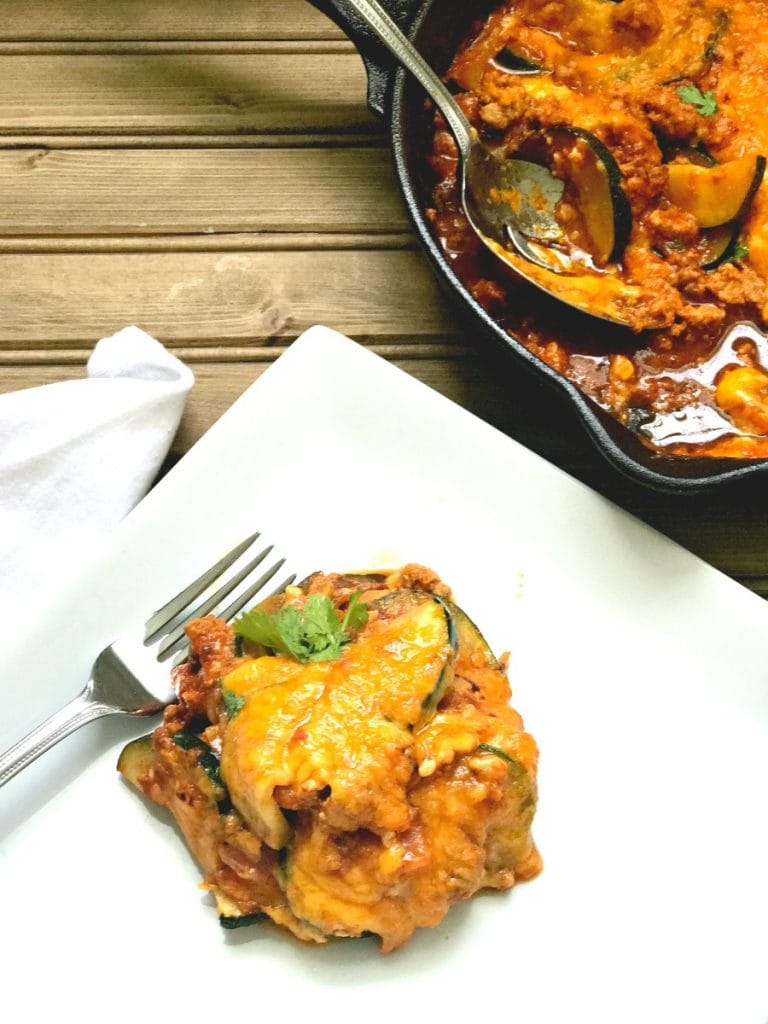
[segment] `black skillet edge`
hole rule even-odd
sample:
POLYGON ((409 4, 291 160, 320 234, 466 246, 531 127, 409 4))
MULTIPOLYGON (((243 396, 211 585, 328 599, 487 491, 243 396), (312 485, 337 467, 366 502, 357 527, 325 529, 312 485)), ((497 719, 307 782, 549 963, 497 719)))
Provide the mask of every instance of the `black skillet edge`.
MULTIPOLYGON (((387 97, 396 63, 390 53, 378 40, 357 12, 344 0, 308 0, 311 4, 336 23, 355 46, 365 65, 368 81, 367 103, 370 110, 380 117, 385 118, 387 113, 387 97)), ((402 30, 407 32, 409 24, 421 0, 379 0, 380 5, 402 30)))

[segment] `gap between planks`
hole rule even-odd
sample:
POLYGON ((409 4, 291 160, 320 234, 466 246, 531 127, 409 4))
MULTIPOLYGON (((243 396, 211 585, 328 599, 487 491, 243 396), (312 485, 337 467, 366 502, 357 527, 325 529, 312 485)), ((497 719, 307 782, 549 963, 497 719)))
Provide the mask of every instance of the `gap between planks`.
POLYGON ((6 150, 51 151, 65 149, 112 149, 128 151, 135 148, 150 149, 241 148, 376 148, 389 143, 388 136, 373 124, 370 132, 328 133, 311 134, 298 132, 294 134, 246 133, 233 135, 205 133, 191 135, 186 132, 177 134, 137 135, 81 134, 39 135, 33 132, 29 135, 7 134, 0 128, 0 152, 6 150))
POLYGON ((0 254, 10 255, 32 253, 58 254, 71 253, 204 252, 227 251, 323 251, 418 250, 418 242, 412 234, 404 232, 369 233, 364 235, 349 234, 291 233, 242 233, 181 234, 169 235, 135 235, 120 237, 80 235, 69 237, 0 236, 0 254))
MULTIPOLYGON (((258 363, 273 362, 288 349, 288 344, 271 345, 260 342, 250 346, 232 346, 223 341, 219 346, 191 346, 175 343, 166 345, 167 350, 180 359, 190 363, 258 363)), ((356 339, 370 351, 388 360, 402 361, 432 359, 459 361, 470 358, 475 354, 471 348, 438 340, 432 343, 410 343, 406 340, 367 343, 365 338, 358 335, 356 339)), ((71 343, 89 347, 61 350, 44 347, 61 342, 38 339, 30 344, 40 345, 41 349, 23 350, 0 349, 0 365, 9 367, 64 366, 84 364, 93 352, 93 344, 81 339, 71 343)))
POLYGON ((357 53, 353 44, 344 40, 333 41, 291 40, 255 40, 251 41, 231 40, 194 41, 180 40, 132 40, 128 41, 97 41, 93 42, 61 41, 0 42, 0 56, 19 57, 45 55, 102 55, 117 56, 131 54, 163 54, 188 55, 213 54, 250 55, 271 54, 294 55, 331 55, 357 53))

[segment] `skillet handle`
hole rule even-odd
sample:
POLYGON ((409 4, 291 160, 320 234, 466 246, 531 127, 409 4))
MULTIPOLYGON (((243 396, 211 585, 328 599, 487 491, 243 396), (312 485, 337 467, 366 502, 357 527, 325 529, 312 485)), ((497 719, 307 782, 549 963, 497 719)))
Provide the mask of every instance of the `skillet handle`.
MULTIPOLYGON (((359 53, 365 66, 368 80, 367 105, 373 113, 383 118, 387 108, 387 95, 393 72, 397 65, 395 59, 374 35, 356 11, 344 0, 308 0, 311 4, 331 19, 342 29, 359 53)), ((423 0, 379 0, 379 4, 406 34, 412 19, 423 0)))

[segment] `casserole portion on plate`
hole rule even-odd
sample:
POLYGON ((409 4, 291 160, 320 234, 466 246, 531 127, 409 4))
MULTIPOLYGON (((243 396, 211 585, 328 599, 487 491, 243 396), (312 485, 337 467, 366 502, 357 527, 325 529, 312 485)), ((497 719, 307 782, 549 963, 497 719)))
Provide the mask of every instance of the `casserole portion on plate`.
POLYGON ((125 747, 117 767, 144 795, 171 810, 205 876, 204 887, 214 893, 222 925, 237 928, 265 915, 303 940, 323 942, 331 936, 377 935, 385 953, 404 943, 417 927, 438 925, 451 906, 482 888, 506 889, 537 874, 542 865, 530 832, 536 804, 537 746, 512 707, 506 674, 475 625, 453 601, 448 587, 426 567, 411 565, 390 573, 316 574, 241 616, 232 627, 209 615, 188 626, 191 655, 174 673, 180 701, 167 709, 162 726, 125 747))

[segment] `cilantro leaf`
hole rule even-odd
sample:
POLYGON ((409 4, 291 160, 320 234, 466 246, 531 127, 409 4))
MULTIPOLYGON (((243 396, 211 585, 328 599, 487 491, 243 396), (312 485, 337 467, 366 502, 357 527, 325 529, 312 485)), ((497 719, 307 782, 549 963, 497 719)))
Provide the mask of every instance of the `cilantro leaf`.
POLYGON ((678 87, 676 92, 681 101, 687 104, 694 106, 701 115, 706 117, 711 116, 718 111, 718 106, 713 91, 702 92, 696 85, 687 85, 683 84, 678 87))
POLYGON ((245 697, 230 690, 222 689, 222 695, 225 708, 225 712, 228 719, 232 719, 242 708, 246 701, 245 697))
POLYGON ((749 246, 740 240, 736 244, 732 252, 728 258, 729 261, 733 261, 746 259, 749 255, 749 246))
POLYGON ((348 638, 331 600, 323 595, 313 595, 308 598, 303 610, 303 619, 304 641, 307 651, 306 660, 321 661, 333 660, 340 655, 342 643, 348 638))
POLYGON ((288 605, 280 610, 275 617, 275 622, 278 640, 276 644, 266 646, 273 646, 276 651, 301 661, 305 661, 302 637, 302 624, 300 612, 294 605, 288 605))
POLYGON ((240 616, 234 623, 234 628, 236 635, 259 645, 282 651, 282 639, 275 617, 270 615, 259 609, 253 609, 240 616))
POLYGON ((359 629, 368 622, 368 609, 364 602, 360 601, 360 591, 356 591, 351 595, 347 610, 343 619, 342 626, 343 630, 352 629, 359 629))
POLYGON ((366 605, 359 601, 359 591, 352 595, 345 617, 340 618, 332 601, 325 595, 316 594, 309 597, 302 608, 288 604, 273 615, 258 609, 245 613, 235 621, 234 628, 237 635, 301 662, 334 660, 341 655, 343 645, 351 639, 349 630, 359 628, 367 622, 368 614, 366 605))

